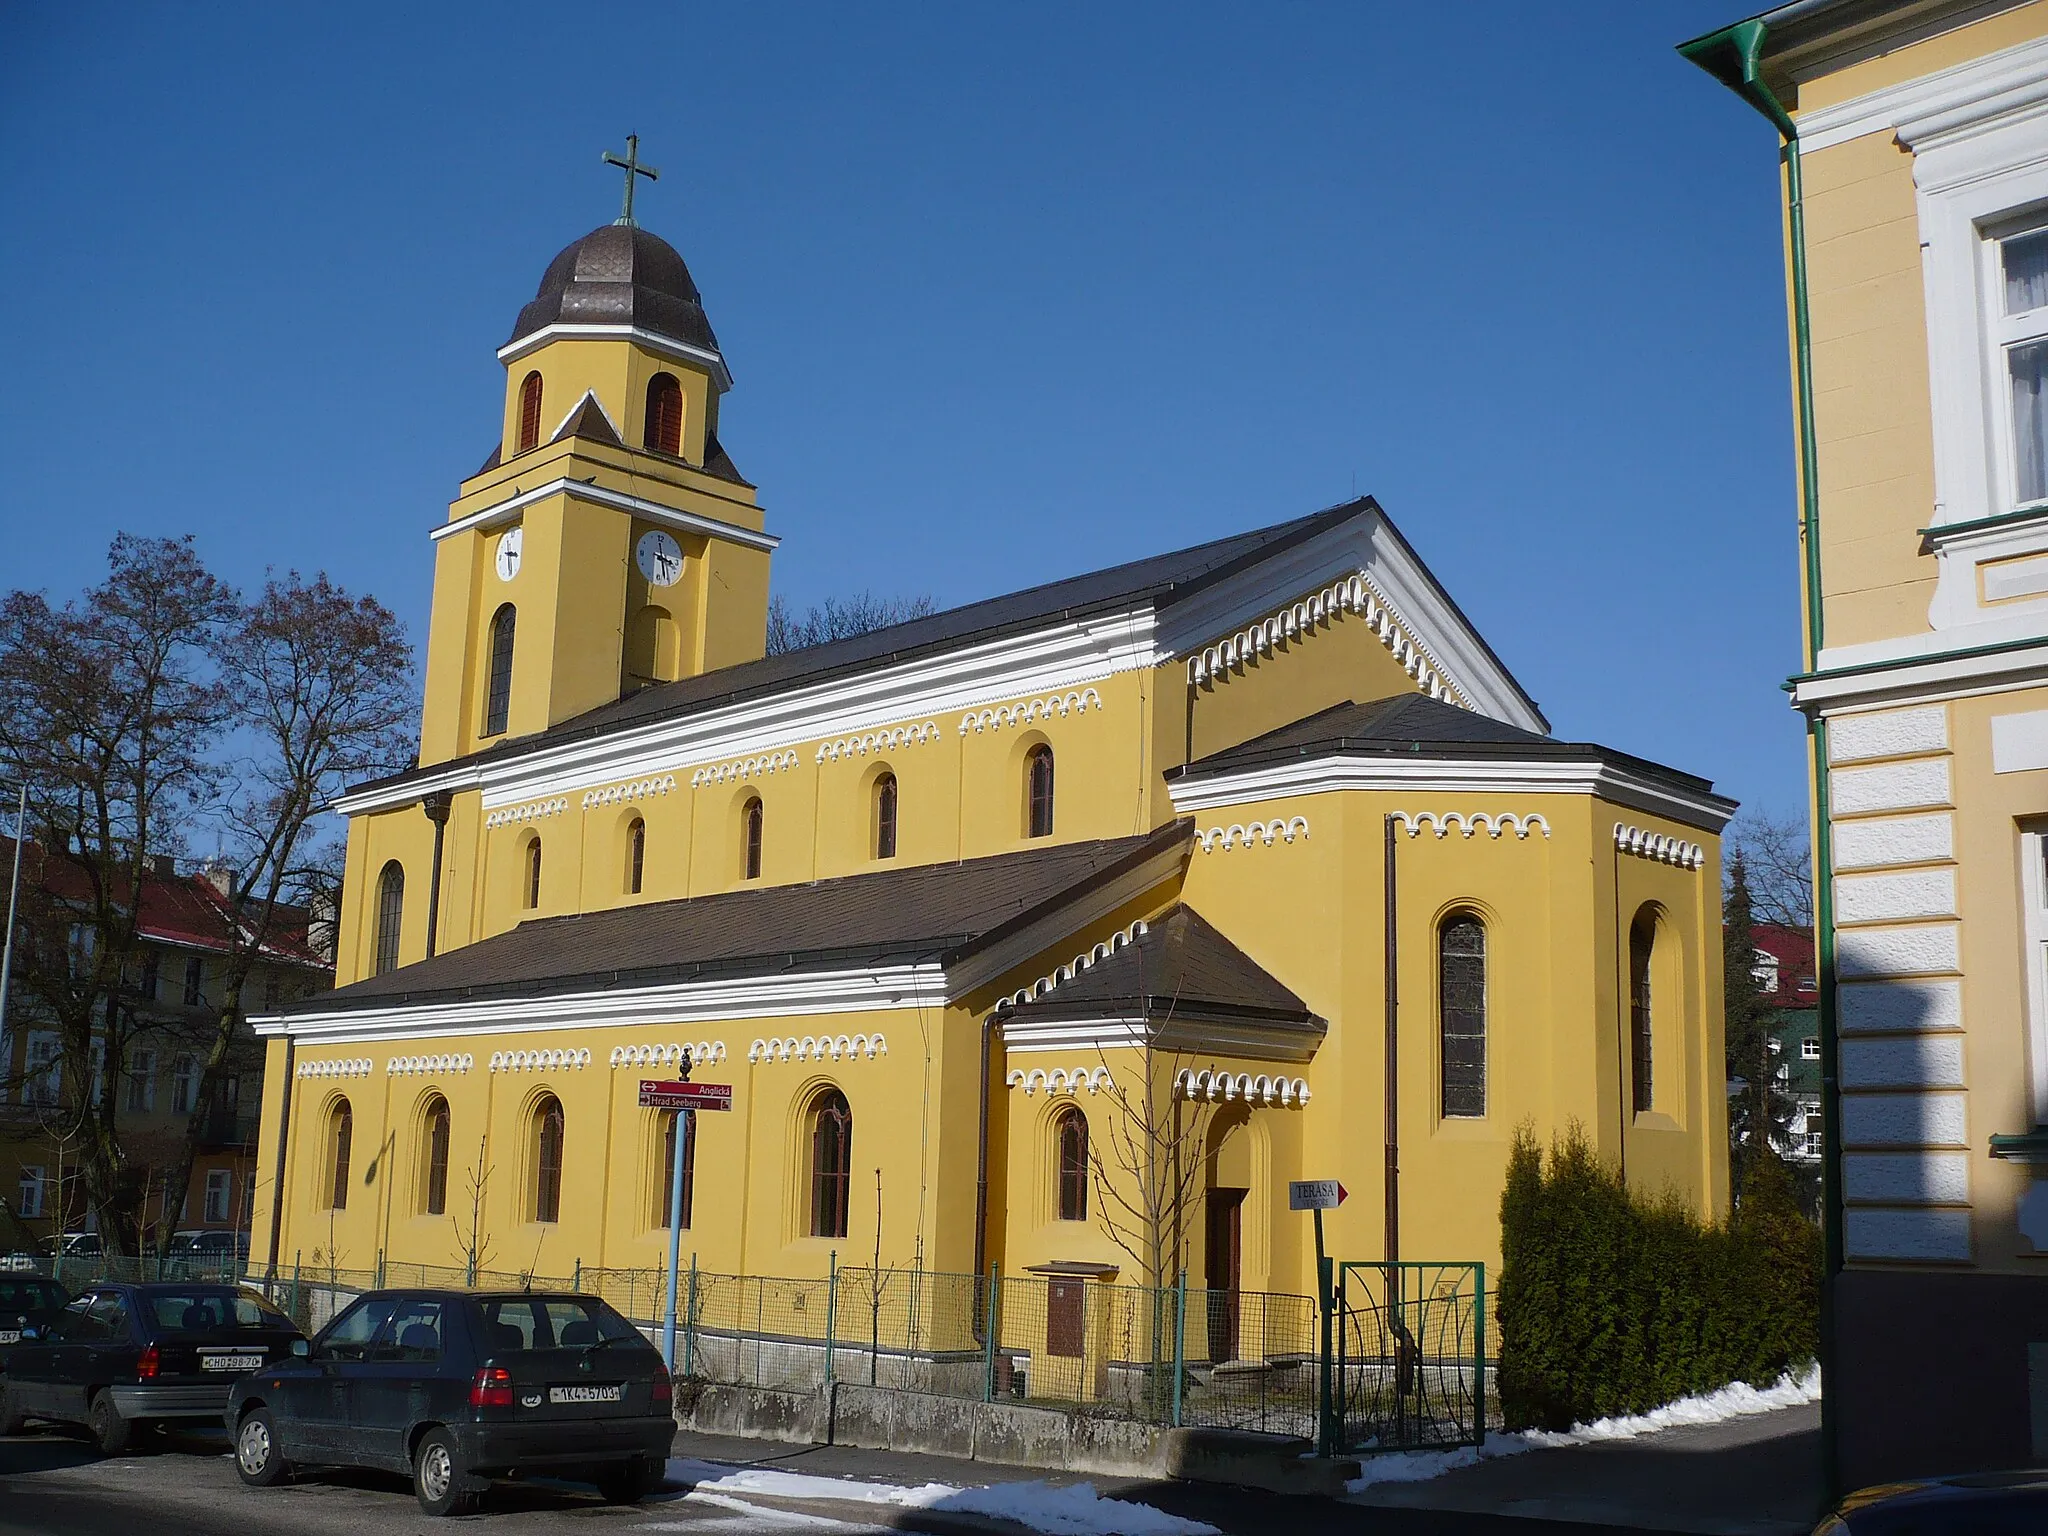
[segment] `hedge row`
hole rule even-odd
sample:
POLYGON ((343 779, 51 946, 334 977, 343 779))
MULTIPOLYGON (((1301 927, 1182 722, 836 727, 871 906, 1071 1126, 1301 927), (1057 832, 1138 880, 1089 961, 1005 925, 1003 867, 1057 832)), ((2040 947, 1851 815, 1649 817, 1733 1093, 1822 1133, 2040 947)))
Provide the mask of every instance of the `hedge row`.
POLYGON ((1608 1415, 1643 1412, 1683 1396, 1706 1392, 1739 1380, 1763 1387, 1817 1356, 1821 1247, 1819 1233, 1798 1208, 1789 1176, 1773 1158, 1754 1170, 1741 1207, 1727 1226, 1707 1226, 1674 1195, 1651 1201, 1630 1193, 1618 1171, 1600 1162, 1577 1126, 1553 1144, 1547 1163, 1527 1129, 1517 1134, 1502 1200, 1503 1264, 1497 1296, 1500 1402, 1507 1429, 1563 1429, 1608 1415))

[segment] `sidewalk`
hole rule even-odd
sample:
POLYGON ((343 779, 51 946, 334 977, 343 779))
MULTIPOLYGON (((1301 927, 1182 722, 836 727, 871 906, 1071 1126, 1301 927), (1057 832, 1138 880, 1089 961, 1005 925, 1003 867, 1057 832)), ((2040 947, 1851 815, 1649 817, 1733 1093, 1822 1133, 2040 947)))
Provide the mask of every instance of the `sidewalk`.
POLYGON ((1351 1496, 1348 1502, 1385 1509, 1479 1512, 1714 1536, 1804 1536, 1818 1519, 1823 1501, 1818 1404, 1810 1404, 1711 1425, 1671 1429, 1632 1440, 1541 1450, 1483 1462, 1423 1482, 1383 1484, 1351 1496))

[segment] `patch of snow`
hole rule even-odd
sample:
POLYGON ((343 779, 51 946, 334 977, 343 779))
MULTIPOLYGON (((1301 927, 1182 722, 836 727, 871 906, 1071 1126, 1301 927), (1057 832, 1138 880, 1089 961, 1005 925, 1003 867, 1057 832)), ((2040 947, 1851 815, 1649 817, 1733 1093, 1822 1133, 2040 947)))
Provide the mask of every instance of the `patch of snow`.
POLYGON ((967 1513, 1013 1521, 1052 1536, 1219 1536, 1217 1528, 1138 1503, 1102 1497, 1091 1483, 1055 1486, 1039 1481, 964 1488, 935 1482, 914 1487, 807 1475, 755 1467, 739 1468, 678 1457, 667 1462, 669 1479, 694 1485, 697 1495, 755 1495, 795 1501, 829 1501, 967 1513))
POLYGON ((1550 1448, 1631 1439, 1679 1427, 1713 1424, 1818 1401, 1821 1389, 1820 1371, 1815 1367, 1796 1377, 1788 1373, 1771 1387, 1760 1390, 1740 1381, 1702 1395, 1679 1399, 1643 1414, 1604 1418, 1560 1432, 1489 1433, 1483 1446, 1436 1452, 1407 1452, 1368 1456, 1362 1463, 1363 1476, 1346 1484, 1349 1492, 1357 1493, 1377 1484, 1422 1481, 1487 1460, 1550 1448))

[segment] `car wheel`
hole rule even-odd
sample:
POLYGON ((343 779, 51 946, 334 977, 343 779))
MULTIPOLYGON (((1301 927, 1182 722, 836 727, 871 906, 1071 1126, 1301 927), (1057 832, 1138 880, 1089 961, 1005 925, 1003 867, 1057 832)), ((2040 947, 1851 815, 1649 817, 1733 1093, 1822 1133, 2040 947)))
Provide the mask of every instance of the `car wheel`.
POLYGON ((606 1503, 620 1505, 638 1503, 650 1492, 656 1480, 655 1466, 644 1458, 636 1457, 624 1462, 608 1464, 599 1469, 594 1482, 606 1503))
POLYGON ((13 1394, 4 1384, 0 1384, 0 1435, 9 1436, 21 1434, 27 1426, 28 1416, 18 1408, 13 1394))
POLYGON ((235 1459, 237 1472, 243 1483, 257 1487, 270 1487, 284 1479, 289 1469, 278 1440, 271 1414, 264 1408, 256 1408, 242 1419, 235 1436, 235 1459))
POLYGON ((423 1510, 431 1517, 464 1514, 475 1509, 479 1497, 467 1487, 469 1479, 452 1435, 446 1429, 433 1429, 421 1441, 414 1456, 414 1475, 416 1496, 423 1510))
POLYGON ((103 1390, 93 1398, 88 1411, 88 1427, 94 1441, 101 1453, 110 1456, 120 1455, 128 1451, 132 1443, 134 1424, 118 1413, 109 1393, 103 1390))

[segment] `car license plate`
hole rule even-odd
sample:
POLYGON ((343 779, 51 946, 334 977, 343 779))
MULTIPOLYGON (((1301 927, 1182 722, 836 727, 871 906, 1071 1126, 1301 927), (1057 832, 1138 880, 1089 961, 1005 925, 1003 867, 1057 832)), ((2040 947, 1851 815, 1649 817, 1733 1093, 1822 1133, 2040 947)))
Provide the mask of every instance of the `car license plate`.
POLYGON ((549 1397, 550 1403, 608 1403, 621 1401, 622 1389, 620 1385, 599 1386, 556 1386, 551 1388, 549 1397))
POLYGON ((0 1345, 15 1344, 21 1342, 21 1334, 19 1330, 0 1330, 0 1345))
POLYGON ((202 1369, 206 1371, 249 1371, 258 1368, 263 1362, 262 1354, 202 1354, 201 1359, 202 1369))

